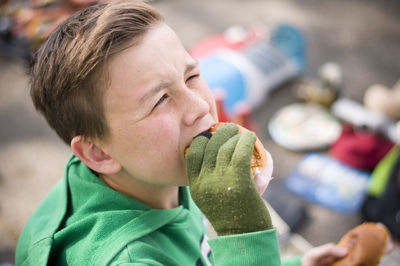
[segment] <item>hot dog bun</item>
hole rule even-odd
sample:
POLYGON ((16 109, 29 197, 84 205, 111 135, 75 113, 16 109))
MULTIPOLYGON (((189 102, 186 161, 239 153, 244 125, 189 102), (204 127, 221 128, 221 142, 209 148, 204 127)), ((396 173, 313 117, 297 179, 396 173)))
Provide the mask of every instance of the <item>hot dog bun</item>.
MULTIPOLYGON (((255 143, 252 157, 251 162, 251 167, 252 175, 254 176, 262 171, 267 165, 268 157, 264 147, 260 140, 259 141, 258 137, 255 143)), ((219 122, 215 124, 208 131, 212 134, 217 130, 225 125, 227 123, 219 122)), ((242 133, 248 131, 247 129, 239 125, 238 124, 239 129, 238 133, 242 133)), ((189 148, 188 146, 185 150, 185 157, 187 153, 189 148)))
MULTIPOLYGON (((257 137, 254 147, 253 154, 251 160, 251 168, 252 174, 253 176, 261 171, 262 169, 266 167, 267 163, 267 155, 264 147, 260 140, 257 137)), ((217 130, 225 125, 225 123, 221 122, 214 124, 214 126, 210 128, 209 132, 212 134, 217 130)), ((242 133, 248 131, 247 129, 239 125, 238 124, 239 129, 238 133, 242 133)))
POLYGON ((387 245, 389 240, 389 232, 384 226, 374 223, 365 223, 356 227, 344 235, 339 242, 338 245, 348 249, 348 254, 343 258, 335 262, 332 266, 351 266, 355 265, 372 266, 378 265, 382 256, 385 254, 387 245))

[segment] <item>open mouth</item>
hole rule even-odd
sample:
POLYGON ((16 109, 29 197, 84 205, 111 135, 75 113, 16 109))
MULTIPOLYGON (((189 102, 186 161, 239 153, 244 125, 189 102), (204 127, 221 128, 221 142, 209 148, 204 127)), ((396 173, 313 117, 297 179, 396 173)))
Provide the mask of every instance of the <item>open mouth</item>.
MULTIPOLYGON (((210 132, 215 125, 215 124, 213 125, 206 130, 205 130, 201 132, 192 139, 194 139, 200 136, 203 136, 208 138, 209 139, 211 138, 212 134, 211 132, 210 132)), ((184 152, 184 156, 185 158, 187 154, 190 146, 190 144, 185 148, 184 152)))

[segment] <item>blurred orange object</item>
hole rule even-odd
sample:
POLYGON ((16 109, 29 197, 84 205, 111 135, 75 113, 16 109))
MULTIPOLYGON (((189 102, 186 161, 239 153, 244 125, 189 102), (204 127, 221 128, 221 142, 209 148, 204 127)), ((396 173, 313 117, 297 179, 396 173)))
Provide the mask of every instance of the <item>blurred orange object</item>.
POLYGON ((59 0, 31 0, 25 5, 17 8, 12 17, 13 23, 12 31, 14 35, 28 39, 31 45, 33 50, 36 50, 45 40, 50 33, 62 22, 72 14, 80 10, 100 1, 97 0, 69 0, 65 1, 59 0))
POLYGON ((214 96, 216 104, 218 118, 219 122, 229 122, 230 120, 230 118, 226 110, 224 105, 224 101, 226 97, 226 92, 222 89, 216 89, 214 92, 214 96))
POLYGON ((382 256, 386 253, 388 244, 390 241, 390 235, 387 229, 383 225, 374 223, 364 223, 351 230, 342 237, 338 244, 340 246, 348 249, 348 254, 343 258, 334 263, 333 266, 351 266, 355 265, 374 266, 378 265, 382 256))

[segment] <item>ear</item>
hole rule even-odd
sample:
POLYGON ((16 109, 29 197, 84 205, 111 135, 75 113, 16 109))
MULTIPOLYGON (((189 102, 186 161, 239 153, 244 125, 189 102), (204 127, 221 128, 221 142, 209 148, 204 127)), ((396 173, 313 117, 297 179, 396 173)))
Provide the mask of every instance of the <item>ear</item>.
POLYGON ((102 174, 109 175, 114 174, 121 170, 121 165, 110 156, 100 147, 91 141, 85 139, 81 136, 75 136, 72 140, 70 145, 73 153, 87 166, 94 171, 102 174))

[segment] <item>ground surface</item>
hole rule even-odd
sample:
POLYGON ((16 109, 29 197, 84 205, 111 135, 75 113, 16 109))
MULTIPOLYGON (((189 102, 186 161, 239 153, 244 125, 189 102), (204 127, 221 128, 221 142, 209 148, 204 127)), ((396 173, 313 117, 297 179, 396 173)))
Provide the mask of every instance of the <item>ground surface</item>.
MULTIPOLYGON (((400 76, 400 3, 396 1, 357 1, 351 0, 323 1, 316 0, 300 1, 223 0, 217 1, 206 0, 200 1, 186 0, 163 1, 151 1, 165 17, 167 22, 174 28, 188 49, 208 35, 218 33, 230 26, 238 24, 247 27, 261 25, 272 27, 280 22, 291 23, 303 31, 308 41, 307 68, 304 75, 314 77, 320 64, 330 61, 335 61, 341 66, 344 74, 344 96, 361 102, 366 88, 375 83, 381 83, 391 87, 400 76)), ((13 262, 13 254, 18 236, 27 220, 44 196, 63 174, 63 168, 70 152, 47 126, 44 120, 35 113, 29 98, 26 68, 22 62, 6 58, 0 58, 0 145, 0 262, 13 262)), ((271 140, 267 131, 267 124, 270 118, 279 108, 295 101, 292 95, 293 83, 289 83, 272 92, 263 105, 255 111, 254 118, 259 129, 259 137, 275 158, 275 180, 269 189, 273 189, 289 172, 304 154, 291 152, 280 147, 271 140)), ((313 245, 317 245, 332 241, 336 242, 349 229, 361 222, 360 215, 345 216, 314 205, 306 205, 308 217, 296 231, 313 245)), ((398 247, 390 257, 385 258, 381 265, 399 265, 394 262, 400 260, 400 252, 398 247)), ((291 201, 302 202, 298 198, 291 201)))

